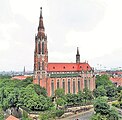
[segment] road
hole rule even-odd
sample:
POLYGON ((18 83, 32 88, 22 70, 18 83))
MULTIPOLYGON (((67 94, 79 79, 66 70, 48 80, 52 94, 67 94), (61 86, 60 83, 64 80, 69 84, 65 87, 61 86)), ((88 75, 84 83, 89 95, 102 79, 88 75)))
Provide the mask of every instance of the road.
POLYGON ((81 120, 89 120, 92 115, 94 111, 92 108, 91 110, 79 113, 76 114, 65 118, 55 119, 58 120, 78 120, 76 119, 81 120))
POLYGON ((78 120, 76 119, 81 120, 89 120, 92 115, 93 115, 93 111, 88 111, 90 112, 87 112, 81 115, 76 116, 71 118, 70 120, 78 120))

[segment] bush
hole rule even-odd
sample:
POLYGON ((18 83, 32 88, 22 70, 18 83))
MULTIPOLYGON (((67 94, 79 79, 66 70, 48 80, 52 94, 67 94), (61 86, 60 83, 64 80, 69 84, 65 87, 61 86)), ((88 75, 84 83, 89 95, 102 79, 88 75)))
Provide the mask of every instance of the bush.
POLYGON ((112 106, 119 108, 120 108, 120 105, 118 101, 114 102, 113 101, 112 106))
POLYGON ((64 111, 62 110, 56 110, 56 115, 57 117, 61 117, 64 113, 64 111))
POLYGON ((54 112, 48 111, 49 112, 44 112, 40 114, 39 118, 41 119, 39 120, 51 120, 56 117, 56 114, 54 112))
POLYGON ((107 116, 101 115, 99 112, 98 114, 94 114, 91 118, 91 120, 109 120, 105 117, 107 116))
POLYGON ((112 107, 109 111, 108 120, 118 120, 119 119, 118 114, 118 112, 112 107))

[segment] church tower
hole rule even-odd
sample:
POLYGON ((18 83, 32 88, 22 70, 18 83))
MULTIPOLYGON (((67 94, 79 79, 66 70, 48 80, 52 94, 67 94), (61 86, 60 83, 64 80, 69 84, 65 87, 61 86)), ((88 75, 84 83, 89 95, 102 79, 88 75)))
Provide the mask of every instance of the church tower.
POLYGON ((46 88, 47 71, 48 60, 48 56, 47 43, 47 36, 45 34, 45 30, 43 22, 42 10, 42 6, 40 9, 40 12, 39 23, 37 35, 35 35, 35 44, 34 59, 34 83, 39 84, 41 86, 46 88))
POLYGON ((76 63, 80 63, 80 59, 79 48, 77 46, 77 50, 76 59, 76 63))

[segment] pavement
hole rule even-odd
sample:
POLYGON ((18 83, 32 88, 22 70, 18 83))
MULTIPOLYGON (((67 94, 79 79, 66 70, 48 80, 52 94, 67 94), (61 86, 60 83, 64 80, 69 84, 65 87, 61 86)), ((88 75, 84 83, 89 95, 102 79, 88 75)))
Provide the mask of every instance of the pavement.
POLYGON ((78 113, 76 114, 65 118, 57 119, 55 120, 78 120, 76 119, 81 120, 89 120, 92 115, 93 115, 94 111, 93 107, 92 109, 89 110, 84 112, 78 113))

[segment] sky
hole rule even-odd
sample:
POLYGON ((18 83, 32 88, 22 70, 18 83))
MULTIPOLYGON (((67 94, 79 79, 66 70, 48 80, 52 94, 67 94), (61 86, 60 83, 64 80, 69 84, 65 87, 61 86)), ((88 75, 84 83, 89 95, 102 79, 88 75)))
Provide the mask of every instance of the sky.
POLYGON ((39 22, 40 8, 41 6, 43 9, 43 17, 44 21, 45 31, 47 35, 48 45, 48 50, 49 62, 76 62, 76 51, 77 47, 79 47, 81 62, 87 61, 93 67, 100 69, 121 68, 122 66, 122 9, 121 4, 122 6, 122 0, 35 0, 0 0, 0 71, 22 71, 25 65, 26 70, 33 70, 35 35, 37 34, 37 30, 39 22))

